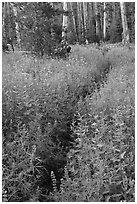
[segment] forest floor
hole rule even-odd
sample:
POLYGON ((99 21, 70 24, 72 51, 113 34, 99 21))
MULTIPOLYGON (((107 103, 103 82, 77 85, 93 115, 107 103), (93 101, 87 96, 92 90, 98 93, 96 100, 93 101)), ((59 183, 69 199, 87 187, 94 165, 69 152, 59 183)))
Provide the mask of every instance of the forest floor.
POLYGON ((129 47, 125 47, 120 44, 105 44, 101 46, 93 45, 84 46, 76 45, 72 46, 72 51, 68 59, 64 60, 60 59, 51 59, 44 57, 41 59, 35 58, 21 52, 9 53, 3 53, 2 62, 2 105, 3 151, 2 159, 3 161, 3 180, 2 185, 3 201, 13 202, 34 201, 75 202, 131 202, 135 201, 135 49, 133 44, 129 47))

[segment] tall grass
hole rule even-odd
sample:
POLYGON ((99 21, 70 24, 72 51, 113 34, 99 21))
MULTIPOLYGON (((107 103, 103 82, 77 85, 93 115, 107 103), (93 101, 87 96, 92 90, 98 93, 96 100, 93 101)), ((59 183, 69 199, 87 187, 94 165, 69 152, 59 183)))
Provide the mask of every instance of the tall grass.
MULTIPOLYGON (((128 150, 121 144, 129 136, 129 132, 134 130, 133 121, 131 127, 127 128, 127 124, 130 120, 134 121, 134 53, 127 50, 119 50, 119 56, 117 51, 110 50, 104 57, 101 51, 94 48, 90 48, 75 46, 72 50, 72 54, 68 60, 40 59, 33 58, 19 53, 6 55, 3 55, 3 85, 2 89, 3 99, 2 103, 3 107, 3 201, 56 201, 94 201, 99 201, 105 198, 100 198, 99 194, 104 177, 104 172, 107 164, 108 155, 112 155, 111 159, 115 158, 115 154, 112 154, 112 150, 108 138, 118 135, 121 146, 117 147, 120 151, 119 156, 128 150), (93 170, 98 168, 94 178, 89 178, 90 171, 85 169, 95 163, 93 170), (105 78, 112 62, 114 68, 108 75, 108 82, 104 83, 105 78), (67 162, 69 156, 70 162, 65 169, 65 177, 63 180, 64 168, 67 162), (124 63, 124 55, 128 56, 129 63, 124 63), (103 155, 102 151, 106 151, 108 148, 108 154, 102 159, 103 155), (120 54, 123 63, 118 66, 120 54), (99 150, 100 141, 102 141, 103 150, 99 150), (96 145, 91 145, 92 138, 94 138, 96 145), (95 194, 90 198, 86 192, 95 194), (54 194, 52 196, 48 193, 53 189, 54 194), (55 184, 56 192, 52 185, 53 179, 55 184), (111 116, 113 123, 109 124, 111 116), (75 151, 77 152, 79 156, 75 156, 75 151), (61 188, 63 193, 57 191, 61 188), (122 120, 124 125, 120 126, 122 120), (111 135, 106 138, 106 134, 111 135), (89 184, 93 181, 94 185, 89 184), (115 61, 113 58, 115 52, 115 61), (98 92, 99 86, 102 86, 98 92), (74 128, 71 127, 74 122, 74 128), (79 141, 77 145, 74 142, 79 141), (68 177, 72 175, 73 179, 68 177)), ((131 137, 132 146, 134 147, 134 138, 131 137)), ((129 150, 131 157, 135 150, 129 150)), ((112 141, 112 146, 116 146, 112 141)), ((128 149, 127 141, 126 143, 128 149)))
POLYGON ((88 94, 92 93, 95 88, 95 81, 99 81, 104 70, 108 69, 108 62, 103 60, 102 56, 99 51, 95 53, 84 49, 82 53, 74 50, 74 52, 68 61, 51 59, 35 59, 19 53, 6 55, 3 55, 3 85, 2 89, 3 99, 3 150, 3 191, 6 196, 8 201, 22 201, 32 199, 38 187, 45 193, 51 189, 51 182, 50 171, 54 171, 58 180, 62 177, 63 172, 63 168, 66 162, 66 154, 73 141, 71 126, 72 121, 77 108, 77 103, 80 98, 84 98, 88 92, 88 94), (33 147, 36 147, 36 151, 33 153, 33 147))
POLYGON ((134 52, 131 53, 127 50, 120 49, 116 49, 107 54, 113 63, 114 68, 113 68, 108 75, 107 82, 101 87, 99 92, 95 92, 92 96, 87 97, 85 101, 79 101, 77 116, 79 122, 77 127, 73 126, 73 133, 76 138, 75 148, 71 149, 68 154, 68 163, 65 172, 66 172, 61 184, 62 188, 60 191, 53 195, 55 201, 87 202, 134 202, 135 200, 135 97, 134 60, 134 52), (113 58, 115 55, 115 61, 113 58))

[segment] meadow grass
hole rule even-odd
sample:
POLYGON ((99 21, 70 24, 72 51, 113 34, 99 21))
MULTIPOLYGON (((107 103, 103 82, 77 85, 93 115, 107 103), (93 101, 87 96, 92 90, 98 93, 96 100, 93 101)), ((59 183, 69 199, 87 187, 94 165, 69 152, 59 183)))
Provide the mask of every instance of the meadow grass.
POLYGON ((78 104, 77 117, 79 122, 76 128, 74 125, 73 133, 77 139, 76 140, 75 148, 69 151, 68 156, 69 160, 66 168, 66 172, 61 184, 62 188, 59 192, 54 193, 55 197, 55 201, 78 202, 134 202, 135 200, 135 93, 134 52, 129 53, 129 49, 125 50, 122 48, 117 48, 112 50, 108 54, 109 58, 112 62, 114 68, 109 72, 106 83, 102 85, 99 92, 94 92, 93 96, 89 96, 83 101, 79 101, 78 104))
MULTIPOLYGON (((101 198, 105 172, 107 168, 106 178, 109 178, 108 156, 111 155, 111 160, 118 160, 118 170, 121 163, 118 159, 122 154, 134 157, 134 60, 135 62, 134 49, 130 50, 118 47, 110 49, 104 57, 102 51, 90 46, 84 47, 76 45, 72 48, 72 52, 68 60, 64 60, 50 59, 46 58, 40 59, 25 55, 20 53, 3 55, 3 76, 2 89, 3 99, 2 103, 3 107, 3 201, 24 201, 28 200, 39 201, 48 201, 49 189, 51 189, 51 182, 53 176, 49 176, 52 171, 57 181, 57 190, 61 179, 62 192, 54 192, 50 199, 56 201, 92 201, 111 200, 113 195, 105 195, 101 198), (89 166, 94 163, 95 175, 91 178, 89 166), (69 157, 69 160, 64 179, 63 178, 64 167, 69 157), (66 176, 68 171, 73 173, 73 179, 66 176), (118 139, 120 147, 113 141, 113 137, 118 139), (115 149, 119 150, 117 157, 113 152, 115 149), (79 151, 78 156, 75 157, 75 149, 79 151), (96 145, 92 145, 92 139, 95 141, 96 145), (103 150, 98 147, 97 145, 102 145, 103 150), (102 158, 105 151, 109 152, 102 158), (81 158, 77 166, 77 161, 75 160, 81 158), (75 140, 80 142, 75 145, 75 140), (128 136, 130 141, 126 142, 128 136), (97 88, 99 83, 100 90, 97 88), (41 196, 45 193, 45 197, 41 196), (82 181, 82 186, 79 185, 82 181), (108 69, 112 67, 111 71, 108 69), (107 75, 107 82, 105 78, 107 75)), ((131 191, 129 200, 133 200, 134 187, 129 187, 131 191)), ((128 201, 127 190, 124 191, 125 198, 115 198, 128 201)), ((131 186, 134 180, 126 174, 126 177, 131 186)), ((123 160, 124 168, 128 168, 130 162, 123 160)), ((113 190, 113 185, 106 183, 105 190, 111 187, 113 190)), ((118 182, 124 182, 122 177, 118 182)), ((134 158, 131 165, 134 166, 134 158)), ((114 175, 116 170, 112 168, 114 175)), ((117 193, 114 193, 114 197, 117 197, 117 193)), ((115 186, 117 184, 115 179, 115 186)))

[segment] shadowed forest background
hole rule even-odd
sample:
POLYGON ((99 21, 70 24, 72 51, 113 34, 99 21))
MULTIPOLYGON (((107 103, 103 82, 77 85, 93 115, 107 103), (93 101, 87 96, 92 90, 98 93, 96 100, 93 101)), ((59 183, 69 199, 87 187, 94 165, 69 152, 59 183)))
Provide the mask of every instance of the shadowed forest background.
POLYGON ((135 196, 135 73, 135 2, 59 2, 2 2, 2 114, 2 196, 3 202, 121 202, 135 202, 135 196))

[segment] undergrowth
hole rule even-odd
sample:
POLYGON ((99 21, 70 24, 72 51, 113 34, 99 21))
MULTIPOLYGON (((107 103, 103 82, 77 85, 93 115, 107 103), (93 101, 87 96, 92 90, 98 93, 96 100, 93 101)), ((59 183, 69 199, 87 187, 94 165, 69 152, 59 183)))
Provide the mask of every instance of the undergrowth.
MULTIPOLYGON (((79 101, 78 106, 77 117, 79 122, 77 127, 73 126, 73 133, 76 139, 74 148, 69 151, 68 156, 68 162, 65 168, 65 175, 61 183, 62 188, 58 192, 51 194, 56 202, 99 202, 135 202, 135 109, 135 105, 134 68, 134 64, 128 62, 132 62, 129 55, 124 64, 122 59, 126 59, 121 53, 122 60, 116 58, 115 63, 120 60, 123 64, 120 64, 110 71, 106 83, 101 87, 99 92, 95 92, 92 96, 87 97, 85 101, 79 101)), ((133 59, 133 54, 131 58, 133 59)), ((111 58, 111 54, 109 53, 111 58)))
POLYGON ((113 54, 117 55, 117 51, 110 50, 106 55, 102 55, 102 51, 91 48, 77 46, 72 49, 72 54, 68 60, 42 59, 36 59, 17 53, 15 54, 3 55, 3 85, 2 89, 3 135, 3 201, 17 202, 26 201, 97 201, 121 200, 134 201, 134 93, 134 53, 129 50, 119 50, 119 54, 113 61, 113 54), (120 188, 119 193, 113 191, 115 187, 120 188), (108 73, 112 63, 115 68, 108 73), (121 56, 121 65, 119 62, 119 55, 121 56), (125 63, 125 55, 128 56, 125 63), (108 79, 106 82, 106 75, 108 79))

